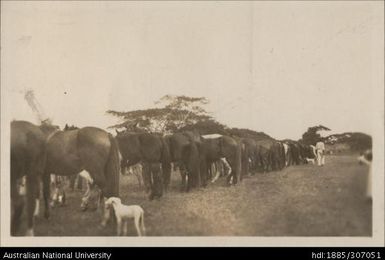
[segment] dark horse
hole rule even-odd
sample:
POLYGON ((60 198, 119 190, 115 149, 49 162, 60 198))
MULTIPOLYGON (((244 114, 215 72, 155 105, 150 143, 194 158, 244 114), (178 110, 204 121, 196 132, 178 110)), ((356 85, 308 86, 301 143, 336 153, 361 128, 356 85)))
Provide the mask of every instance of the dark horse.
MULTIPOLYGON (((222 136, 220 137, 207 139, 203 138, 203 148, 204 158, 206 162, 206 171, 208 171, 208 166, 224 157, 231 167, 231 174, 228 175, 227 180, 227 184, 237 184, 241 177, 242 161, 242 144, 240 141, 233 138, 229 136, 222 136)), ((208 176, 209 174, 205 174, 208 176)))
POLYGON ((142 161, 143 165, 143 171, 144 183, 149 185, 151 191, 149 195, 149 199, 160 198, 163 194, 163 190, 167 188, 170 182, 171 167, 169 149, 163 137, 157 134, 145 133, 141 133, 121 132, 117 131, 116 141, 117 140, 122 157, 121 165, 122 169, 136 164, 142 161))
MULTIPOLYGON (((201 157, 203 156, 202 149, 202 139, 198 132, 186 131, 184 132, 180 132, 164 137, 167 143, 169 148, 171 161, 178 167, 181 175, 182 181, 182 191, 188 191, 195 187, 200 187, 202 183, 202 178, 201 173, 205 173, 201 169, 203 161, 201 157)), ((203 185, 205 185, 205 181, 203 178, 203 185)))
POLYGON ((11 235, 16 235, 17 230, 20 226, 20 219, 24 206, 24 201, 18 190, 18 180, 26 175, 27 223, 27 235, 33 235, 33 224, 35 207, 38 207, 37 201, 39 197, 40 189, 40 182, 44 171, 45 161, 45 144, 47 136, 52 132, 58 129, 58 127, 47 124, 42 124, 41 126, 37 126, 29 122, 23 121, 12 121, 11 124, 11 207, 12 211, 11 216, 11 235))
POLYGON ((257 149, 257 160, 259 163, 262 172, 267 172, 271 171, 273 167, 272 162, 271 150, 273 149, 274 141, 270 139, 262 139, 256 141, 257 149))
POLYGON ((249 174, 250 173, 255 173, 257 169, 258 165, 258 159, 257 161, 258 152, 257 141, 251 138, 242 138, 241 141, 243 143, 244 147, 242 157, 242 172, 241 176, 245 176, 249 174))
MULTIPOLYGON (((50 174, 54 174, 64 176, 71 176, 83 171, 88 172, 94 181, 93 184, 99 187, 104 197, 119 197, 120 158, 118 144, 112 135, 101 129, 93 127, 86 127, 78 129, 65 131, 57 131, 48 138, 46 148, 46 164, 43 181, 43 192, 46 211, 44 216, 49 217, 49 208, 48 201, 50 193, 50 174)), ((96 209, 99 202, 100 195, 95 192, 89 199, 90 208, 96 209)))

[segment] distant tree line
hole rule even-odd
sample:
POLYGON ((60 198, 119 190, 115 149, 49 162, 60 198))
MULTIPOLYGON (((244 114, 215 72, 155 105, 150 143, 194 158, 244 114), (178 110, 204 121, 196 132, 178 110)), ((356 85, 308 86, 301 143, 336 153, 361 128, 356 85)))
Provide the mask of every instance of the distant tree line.
MULTIPOLYGON (((154 107, 149 109, 128 111, 125 112, 110 110, 106 112, 123 120, 118 124, 108 127, 118 129, 122 128, 128 131, 144 131, 164 134, 190 130, 198 131, 201 135, 214 134, 231 135, 248 138, 259 139, 274 139, 265 133, 243 128, 231 128, 217 121, 205 108, 209 101, 206 97, 194 97, 165 95, 154 103, 154 107)), ((344 138, 344 134, 338 135, 333 135, 326 137, 322 137, 319 132, 322 131, 331 131, 328 127, 321 125, 317 125, 308 128, 299 141, 308 145, 313 145, 319 141, 324 141, 328 143, 332 136, 340 142, 347 142, 353 150, 361 150, 371 148, 371 137, 361 133, 350 133, 350 138, 344 138)))

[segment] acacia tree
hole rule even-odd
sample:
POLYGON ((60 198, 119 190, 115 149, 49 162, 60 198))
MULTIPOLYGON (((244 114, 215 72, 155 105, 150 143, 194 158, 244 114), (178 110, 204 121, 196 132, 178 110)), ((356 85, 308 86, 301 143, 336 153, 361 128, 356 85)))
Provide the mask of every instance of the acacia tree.
POLYGON ((322 139, 321 134, 320 136, 319 131, 328 131, 332 130, 322 125, 318 125, 318 126, 309 127, 306 132, 302 135, 302 137, 301 141, 305 144, 309 145, 313 145, 317 142, 322 139))
POLYGON ((167 133, 174 132, 188 125, 192 125, 201 121, 214 120, 204 108, 209 102, 205 97, 198 97, 176 96, 166 95, 154 103, 159 107, 142 110, 137 110, 125 112, 121 112, 110 110, 107 113, 123 119, 122 123, 111 126, 109 128, 125 128, 130 131, 144 130, 150 132, 156 132, 167 133))

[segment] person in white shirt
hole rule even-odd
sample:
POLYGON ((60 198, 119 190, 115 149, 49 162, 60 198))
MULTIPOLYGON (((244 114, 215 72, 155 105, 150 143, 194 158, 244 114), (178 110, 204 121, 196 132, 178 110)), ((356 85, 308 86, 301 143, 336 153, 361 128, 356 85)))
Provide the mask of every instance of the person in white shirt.
POLYGON ((367 178, 366 189, 365 194, 368 199, 372 199, 372 151, 370 150, 368 150, 359 157, 358 156, 358 160, 360 164, 364 164, 369 166, 367 178))
POLYGON ((325 154, 324 156, 325 150, 325 146, 323 142, 322 141, 318 141, 320 142, 317 142, 315 147, 316 151, 317 159, 317 165, 319 166, 323 166, 325 163, 325 154))

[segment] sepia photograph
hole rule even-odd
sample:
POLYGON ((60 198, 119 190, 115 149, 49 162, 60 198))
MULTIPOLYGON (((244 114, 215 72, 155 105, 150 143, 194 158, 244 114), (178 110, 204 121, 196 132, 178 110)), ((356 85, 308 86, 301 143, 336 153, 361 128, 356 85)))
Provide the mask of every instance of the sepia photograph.
POLYGON ((53 245, 57 246, 204 245, 272 246, 341 245, 384 246, 384 1, 63 1, 1 1, 1 245, 14 246, 53 245))

